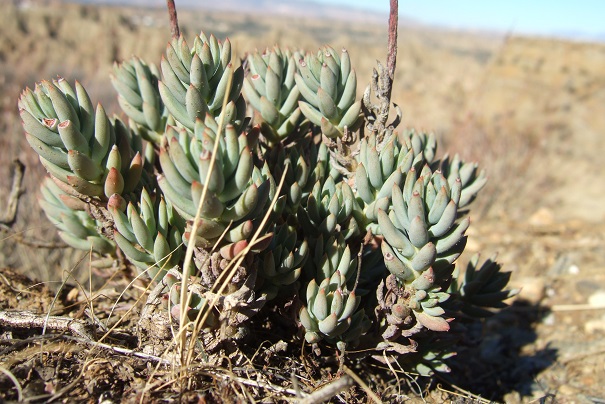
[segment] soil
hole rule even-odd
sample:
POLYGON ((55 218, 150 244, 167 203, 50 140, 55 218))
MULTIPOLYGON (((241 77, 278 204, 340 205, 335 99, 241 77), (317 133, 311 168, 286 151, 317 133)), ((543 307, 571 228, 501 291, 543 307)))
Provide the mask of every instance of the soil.
MULTIPOLYGON (((448 362, 453 372, 429 378, 402 379, 397 395, 387 373, 365 368, 357 369, 385 402, 418 401, 440 402, 447 400, 462 402, 477 402, 484 399, 510 403, 535 401, 588 403, 597 402, 605 397, 605 366, 605 279, 603 246, 605 242, 605 225, 572 220, 561 223, 555 222, 546 210, 538 211, 527 223, 504 223, 500 221, 477 222, 471 231, 468 251, 501 252, 498 258, 513 274, 511 285, 523 289, 507 310, 469 329, 468 335, 456 357, 448 362)), ((191 385, 185 388, 175 381, 173 370, 168 366, 159 366, 154 356, 136 357, 136 327, 127 321, 103 340, 106 344, 127 349, 124 353, 97 347, 67 332, 42 334, 40 329, 1 328, 5 331, 0 342, 0 367, 10 371, 20 384, 22 397, 35 401, 97 401, 104 397, 104 402, 169 401, 179 399, 185 402, 246 401, 251 397, 273 399, 291 397, 285 388, 290 387, 289 371, 295 369, 308 378, 302 388, 307 389, 327 375, 300 364, 300 351, 289 360, 284 353, 250 355, 252 368, 230 370, 196 367, 189 375, 191 385), (274 387, 256 388, 253 380, 262 380, 274 387), (253 369, 261 378, 250 376, 253 369), (239 380, 238 388, 234 388, 233 380, 239 380)), ((79 322, 91 317, 84 309, 86 298, 79 288, 66 285, 57 297, 45 287, 10 269, 3 269, 0 281, 0 310, 15 309, 70 317, 79 322)), ((103 321, 129 277, 124 272, 94 296, 94 311, 103 321)), ((130 289, 115 308, 110 325, 135 305, 138 290, 130 289)), ((19 399, 15 383, 8 376, 0 375, 0 397, 5 400, 19 399)), ((359 387, 340 395, 348 403, 365 395, 359 387)))

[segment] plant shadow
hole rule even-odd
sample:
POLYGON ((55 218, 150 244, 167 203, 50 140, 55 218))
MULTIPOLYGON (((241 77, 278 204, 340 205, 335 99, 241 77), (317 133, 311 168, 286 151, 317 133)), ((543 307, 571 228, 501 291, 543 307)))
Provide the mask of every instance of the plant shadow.
POLYGON ((537 340, 536 325, 551 312, 547 307, 533 304, 523 300, 517 300, 507 309, 483 321, 468 324, 464 338, 459 343, 458 354, 447 363, 453 369, 449 374, 439 377, 449 384, 465 390, 473 394, 492 401, 503 402, 509 393, 514 393, 521 400, 538 395, 546 395, 546 393, 537 381, 536 375, 556 362, 558 353, 556 349, 548 346, 536 349, 532 344, 537 340))

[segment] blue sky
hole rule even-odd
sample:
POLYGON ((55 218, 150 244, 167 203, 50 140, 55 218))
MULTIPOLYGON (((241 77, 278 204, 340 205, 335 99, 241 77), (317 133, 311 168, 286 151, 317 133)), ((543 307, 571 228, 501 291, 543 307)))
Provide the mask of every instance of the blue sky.
MULTIPOLYGON (((421 22, 457 28, 480 29, 492 29, 517 33, 585 37, 600 37, 605 40, 605 1, 599 0, 485 0, 419 0, 413 1, 399 0, 400 16, 409 16, 421 22)), ((348 5, 378 11, 388 12, 389 0, 314 0, 323 3, 348 5)))

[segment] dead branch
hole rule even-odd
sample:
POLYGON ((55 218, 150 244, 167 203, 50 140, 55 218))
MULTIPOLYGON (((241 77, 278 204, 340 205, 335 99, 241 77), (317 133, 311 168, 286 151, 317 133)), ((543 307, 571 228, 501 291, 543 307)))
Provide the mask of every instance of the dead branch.
POLYGON ((99 348, 112 351, 119 354, 126 355, 161 363, 166 365, 170 365, 169 361, 159 357, 130 349, 111 345, 95 341, 91 332, 93 328, 92 324, 88 321, 58 316, 48 316, 25 311, 3 311, 0 311, 0 326, 8 328, 25 329, 37 328, 51 330, 61 332, 69 332, 73 336, 65 335, 61 336, 61 338, 73 340, 80 343, 90 345, 94 348, 99 348))
POLYGON ((44 314, 38 314, 26 311, 8 311, 2 310, 0 313, 0 326, 19 329, 25 329, 38 328, 61 332, 68 332, 73 335, 89 341, 94 341, 91 331, 93 327, 88 321, 75 319, 67 317, 55 316, 48 316, 44 314))
POLYGON ((398 28, 398 0, 390 0, 390 8, 388 32, 387 57, 387 64, 385 68, 379 61, 377 68, 373 72, 370 86, 368 86, 363 95, 363 104, 367 120, 367 129, 377 134, 378 143, 380 144, 384 135, 384 130, 399 123, 401 113, 396 104, 397 117, 393 123, 387 125, 390 108, 393 84, 396 65, 398 28), (377 100, 376 104, 371 101, 372 90, 374 92, 377 100))
POLYGON ((389 28, 388 29, 388 41, 387 70, 389 81, 387 90, 388 90, 387 96, 390 102, 391 96, 396 66, 397 49, 398 27, 398 0, 390 0, 389 28))
POLYGON ((353 379, 347 375, 340 378, 329 383, 320 388, 299 401, 300 404, 308 404, 327 401, 336 395, 341 393, 345 391, 354 385, 353 379))
POLYGON ((88 340, 76 337, 73 337, 65 335, 61 338, 73 340, 77 342, 85 344, 90 345, 94 348, 100 348, 112 351, 119 354, 128 356, 132 356, 166 365, 171 365, 171 362, 167 360, 157 356, 137 351, 130 349, 112 345, 88 340))
POLYGON ((173 39, 178 39, 180 35, 180 31, 178 22, 177 13, 175 5, 174 0, 167 0, 167 6, 169 14, 170 23, 171 29, 171 35, 173 39))
POLYGON ((12 162, 11 168, 13 179, 10 193, 8 198, 7 207, 3 216, 0 220, 0 223, 6 226, 10 226, 15 222, 18 205, 19 197, 23 194, 25 190, 22 186, 22 183, 25 169, 25 165, 17 159, 12 162))
MULTIPOLYGON (((295 390, 279 386, 271 383, 258 380, 253 380, 249 378, 245 378, 241 377, 231 374, 226 374, 215 371, 209 371, 213 376, 232 381, 235 381, 248 386, 265 389, 266 390, 283 394, 286 394, 295 396, 298 393, 295 390)), ((311 401, 314 402, 320 402, 318 401, 311 401)), ((304 401, 298 401, 302 403, 304 401)))

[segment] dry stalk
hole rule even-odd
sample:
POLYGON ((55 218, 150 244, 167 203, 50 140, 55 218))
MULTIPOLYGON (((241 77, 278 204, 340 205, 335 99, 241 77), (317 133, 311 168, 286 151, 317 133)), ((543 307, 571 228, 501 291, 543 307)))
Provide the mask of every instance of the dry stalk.
MULTIPOLYGON (((390 9, 388 27, 388 40, 387 49, 388 47, 387 62, 388 84, 387 89, 387 99, 390 103, 396 66, 398 29, 398 0, 390 0, 390 9)), ((388 112, 389 103, 386 107, 388 112)))
POLYGON ((95 341, 90 341, 80 338, 75 337, 63 336, 62 338, 71 340, 88 345, 92 345, 93 348, 100 348, 112 351, 119 354, 127 356, 133 356, 138 358, 147 360, 158 363, 164 365, 171 365, 171 362, 161 357, 141 352, 131 349, 121 347, 95 341))
POLYGON ((386 68, 378 61, 378 70, 374 69, 370 86, 366 90, 363 96, 363 103, 368 121, 367 128, 378 135, 378 143, 381 144, 383 136, 384 130, 391 126, 397 126, 401 113, 397 105, 393 104, 398 112, 398 116, 394 122, 388 125, 387 124, 390 109, 393 84, 396 65, 398 28, 398 0, 390 0, 390 9, 388 27, 387 62, 386 68), (375 93, 378 103, 374 104, 370 98, 372 89, 375 93))
POLYGON ((169 14, 170 23, 171 31, 171 35, 173 39, 177 39, 180 35, 180 31, 178 22, 177 13, 175 5, 174 0, 167 0, 167 6, 169 14))
POLYGON ((229 380, 233 380, 244 385, 260 388, 278 393, 291 395, 296 396, 297 392, 293 389, 286 388, 279 386, 266 382, 256 380, 248 379, 233 375, 229 374, 223 374, 212 371, 214 372, 211 372, 214 376, 229 380))
POLYGON ((11 168, 13 179, 10 193, 8 197, 7 206, 5 212, 0 219, 0 223, 5 227, 10 227, 15 221, 20 196, 26 191, 22 186, 23 177, 25 169, 25 165, 20 160, 16 159, 11 163, 11 168))
POLYGON ((353 378, 347 375, 345 375, 325 385, 307 396, 299 401, 299 404, 311 404, 320 402, 324 402, 341 393, 347 390, 355 384, 353 378))
POLYGON ((207 305, 201 309, 198 318, 201 317, 199 321, 196 318, 196 327, 191 339, 188 361, 190 361, 193 350, 195 336, 199 334, 202 326, 210 314, 210 311, 218 301, 219 297, 227 286, 245 257, 256 244, 266 239, 270 235, 259 236, 263 230, 276 203, 279 195, 284 183, 288 167, 286 166, 276 190, 276 194, 270 205, 263 219, 256 232, 251 239, 249 245, 237 255, 229 264, 225 270, 217 280, 214 286, 220 283, 221 285, 215 293, 212 301, 207 305), (221 279, 225 273, 226 275, 225 279, 221 279))
POLYGON ((601 303, 599 304, 568 304, 554 305, 548 309, 553 312, 580 311, 591 310, 605 310, 605 303, 601 303))
POLYGON ((366 393, 368 396, 368 398, 372 399, 375 403, 380 404, 382 404, 382 401, 380 399, 369 387, 361 378, 350 369, 348 367, 344 366, 343 368, 345 372, 348 375, 358 384, 359 384, 366 393))
POLYGON ((22 387, 18 380, 14 375, 13 373, 3 367, 0 366, 0 372, 2 373, 10 379, 13 383, 14 384, 17 391, 18 396, 18 400, 19 402, 23 401, 23 392, 22 387))
POLYGON ((485 404, 491 403, 491 401, 474 394, 457 386, 453 385, 452 386, 453 388, 459 392, 459 393, 445 389, 439 384, 438 383, 437 388, 437 389, 443 392, 460 397, 465 398, 471 398, 485 404))
MULTIPOLYGON (((179 329, 179 342, 178 347, 180 351, 181 361, 181 365, 187 364, 191 357, 185 358, 186 344, 186 332, 184 332, 189 324, 187 316, 187 308, 192 298, 192 293, 189 292, 187 285, 188 278, 187 271, 192 261, 195 246, 195 242, 188 244, 183 265, 183 275, 181 281, 181 285, 179 329)), ((197 210, 193 222, 191 232, 194 241, 197 233, 198 222, 201 215, 201 210, 207 194, 207 185, 210 181, 211 176, 216 164, 216 158, 220 141, 220 135, 224 126, 224 114, 221 114, 220 119, 218 123, 217 136, 216 136, 210 161, 210 166, 205 179, 197 210)), ((230 90, 232 85, 232 77, 228 77, 227 90, 223 99, 222 110, 224 111, 226 107, 230 90)), ((195 332, 190 338, 194 339, 198 336, 195 332)), ((202 324, 206 320, 208 313, 202 320, 202 324)))
POLYGON ((38 314, 27 311, 10 311, 2 310, 0 313, 0 325, 6 327, 22 329, 38 328, 51 330, 61 332, 68 332, 85 340, 90 341, 94 341, 92 334, 93 325, 89 321, 59 316, 49 316, 42 314, 38 314))

